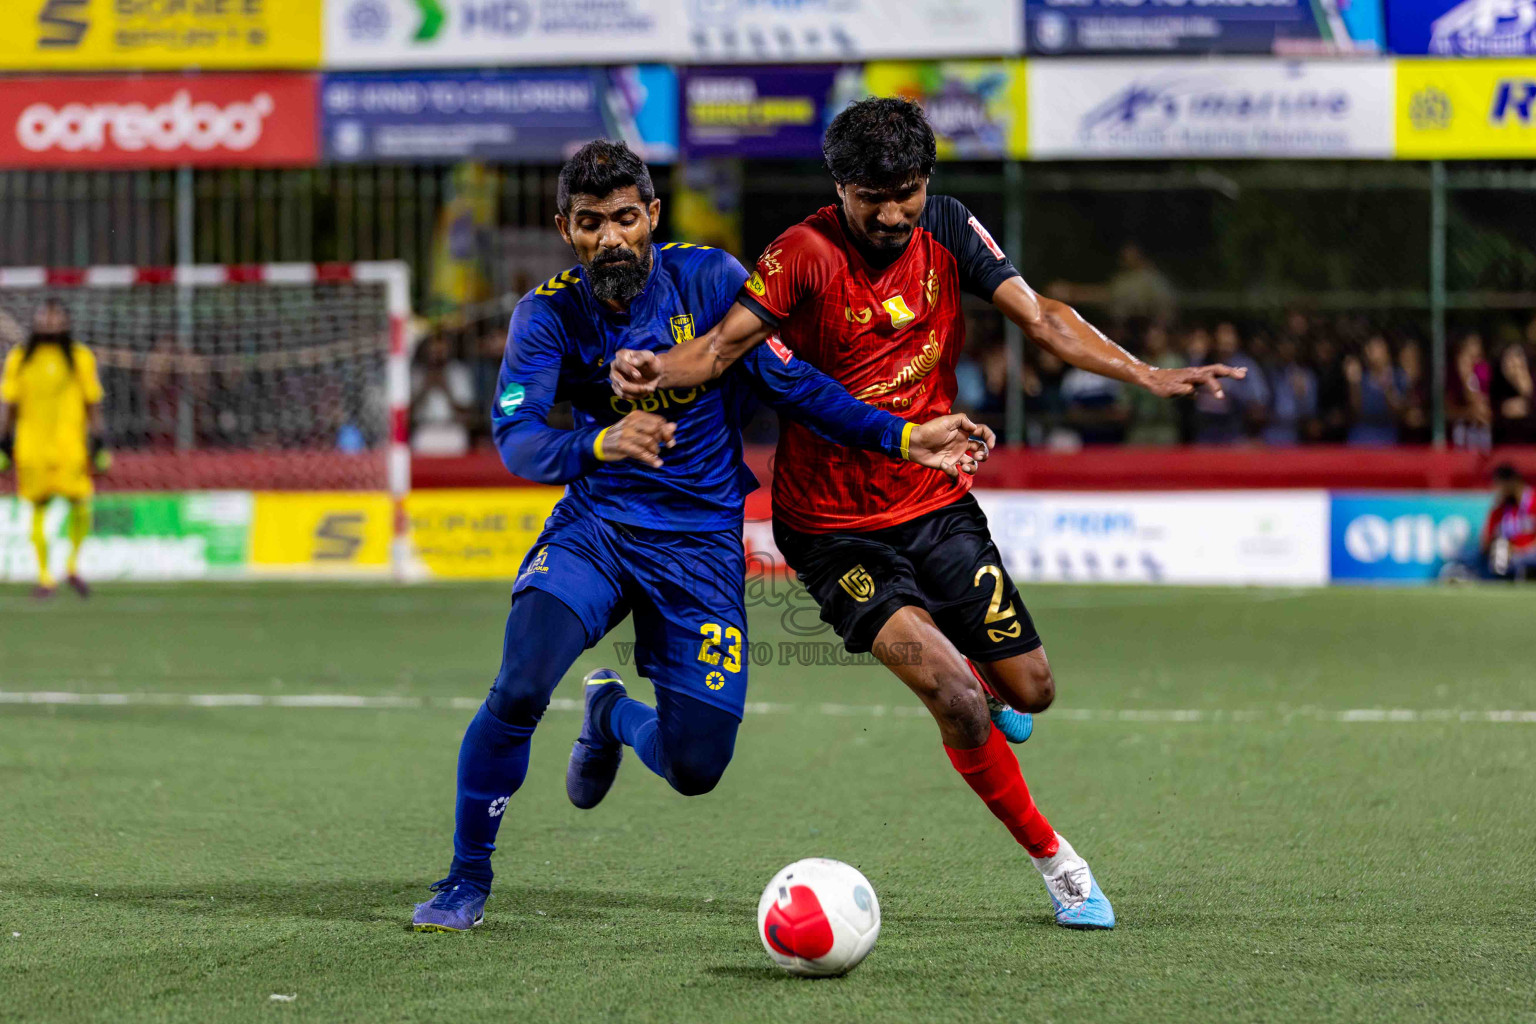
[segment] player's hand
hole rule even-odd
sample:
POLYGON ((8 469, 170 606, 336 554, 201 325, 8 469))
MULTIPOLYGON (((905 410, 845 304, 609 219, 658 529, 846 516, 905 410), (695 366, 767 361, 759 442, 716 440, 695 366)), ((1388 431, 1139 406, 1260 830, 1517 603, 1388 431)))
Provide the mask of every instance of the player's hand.
POLYGON ((1203 387, 1217 398, 1225 397, 1219 378, 1244 379, 1248 370, 1243 367, 1232 367, 1221 363, 1202 366, 1173 369, 1151 367, 1142 383, 1145 388, 1155 395, 1166 398, 1186 396, 1203 387))
POLYGON ((632 399, 644 397, 655 391, 661 371, 657 353, 647 350, 620 349, 610 365, 610 382, 615 393, 619 396, 632 399))
POLYGON ((634 411, 606 429, 597 443, 597 455, 604 461, 635 460, 653 468, 659 468, 664 464, 658 454, 662 448, 671 447, 674 442, 676 424, 652 413, 634 411))
POLYGON ((942 472, 956 480, 961 472, 971 476, 988 457, 996 442, 996 434, 988 427, 976 423, 963 413, 943 416, 915 426, 909 439, 908 456, 910 461, 942 472))

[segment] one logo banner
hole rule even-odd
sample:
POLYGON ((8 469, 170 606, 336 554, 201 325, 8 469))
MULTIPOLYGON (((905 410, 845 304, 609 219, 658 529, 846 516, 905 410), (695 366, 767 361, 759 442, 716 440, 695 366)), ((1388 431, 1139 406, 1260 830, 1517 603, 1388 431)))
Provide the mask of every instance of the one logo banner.
POLYGON ((0 165, 15 167, 162 167, 186 164, 260 166, 312 164, 316 156, 316 77, 298 74, 13 77, 0 78, 0 165))
POLYGON ((1455 56, 1503 57, 1536 55, 1536 0, 1387 0, 1390 49, 1398 53, 1455 56))
POLYGON ((866 95, 861 67, 817 64, 793 66, 690 68, 682 70, 683 150, 688 157, 733 156, 752 158, 813 158, 821 156, 822 133, 830 119, 849 102, 866 95))
POLYGON ((461 160, 560 161, 592 137, 623 139, 650 161, 674 160, 677 150, 676 77, 666 65, 606 68, 576 68, 493 72, 339 73, 324 76, 321 87, 323 148, 326 160, 452 162, 461 160))
POLYGON ((172 69, 316 68, 320 61, 320 15, 315 0, 203 0, 188 2, 127 0, 10 0, 0 5, 0 70, 172 69))
POLYGON ((1434 580, 1444 566, 1475 555, 1478 534, 1492 502, 1488 495, 1461 493, 1420 493, 1402 494, 1334 493, 1331 498, 1330 555, 1332 580, 1405 582, 1434 580))
POLYGON ((1401 158, 1479 158, 1536 156, 1536 59, 1402 59, 1395 62, 1397 78, 1396 153, 1401 158))
POLYGON ((1025 62, 1021 60, 978 61, 876 62, 866 68, 867 91, 878 96, 901 96, 921 104, 936 134, 939 159, 992 159, 1025 157, 1027 146, 1025 62))
POLYGON ((1234 58, 1208 61, 1038 60, 1028 62, 1029 151, 1032 158, 1285 157, 1388 157, 1393 153, 1392 98, 1392 62, 1332 60, 1294 61, 1234 58))
POLYGON ((325 60, 327 67, 401 67, 575 63, 595 63, 612 56, 628 61, 665 61, 673 55, 672 0, 324 0, 325 60))
POLYGON ((1191 4, 1182 0, 1025 0, 1027 51, 1033 54, 1141 53, 1276 53, 1280 54, 1375 53, 1385 48, 1381 0, 1216 0, 1191 4))

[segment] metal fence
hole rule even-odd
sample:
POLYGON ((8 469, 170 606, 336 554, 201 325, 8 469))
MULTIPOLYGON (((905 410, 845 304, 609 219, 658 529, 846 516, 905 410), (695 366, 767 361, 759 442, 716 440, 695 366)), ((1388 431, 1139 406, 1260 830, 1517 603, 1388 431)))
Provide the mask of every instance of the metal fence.
MULTIPOLYGON (((1114 273, 1116 253, 1131 240, 1175 287, 1177 315, 1188 322, 1240 317, 1251 324, 1279 326, 1290 311, 1359 319, 1425 342, 1435 368, 1436 438, 1444 437, 1444 365, 1448 339, 1468 329, 1509 337, 1536 307, 1536 164, 1227 161, 1223 162, 944 164, 932 188, 958 196, 999 233, 1033 285, 1104 281, 1114 273)), ((413 266, 417 309, 426 309, 439 218, 451 189, 452 168, 423 166, 336 166, 313 169, 104 172, 0 172, 0 265, 162 264, 404 259, 413 266)), ((835 197, 824 171, 811 162, 754 163, 745 174, 740 197, 744 257, 750 257, 784 228, 835 197)), ((553 223, 556 167, 501 166, 493 177, 495 221, 507 229, 489 261, 511 266, 529 231, 553 223)), ((1021 388, 1009 387, 1008 435, 1023 438, 1025 421, 1021 388)), ((1009 338, 1013 381, 1021 380, 1022 339, 997 324, 1009 338)), ((1111 314, 1088 288, 1076 302, 1099 320, 1111 314)), ((497 288, 519 288, 517 275, 492 270, 497 288)), ((657 173, 658 192, 669 199, 670 175, 657 173)))

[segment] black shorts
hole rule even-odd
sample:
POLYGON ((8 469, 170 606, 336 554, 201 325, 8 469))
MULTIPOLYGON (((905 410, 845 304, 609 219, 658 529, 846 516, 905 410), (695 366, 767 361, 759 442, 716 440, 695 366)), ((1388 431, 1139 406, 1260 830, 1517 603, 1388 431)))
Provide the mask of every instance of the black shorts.
POLYGON ((868 652, 879 632, 900 607, 910 605, 926 609, 946 636, 964 656, 978 662, 996 661, 1038 649, 1043 644, 991 538, 984 513, 973 496, 968 494, 953 503, 893 527, 864 532, 805 533, 774 523, 775 543, 821 609, 821 619, 833 627, 850 653, 868 652))

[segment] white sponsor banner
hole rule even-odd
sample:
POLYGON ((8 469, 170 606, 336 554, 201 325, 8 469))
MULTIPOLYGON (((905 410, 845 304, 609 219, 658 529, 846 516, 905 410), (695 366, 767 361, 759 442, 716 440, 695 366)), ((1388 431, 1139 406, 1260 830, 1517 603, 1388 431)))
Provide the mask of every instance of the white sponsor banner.
POLYGON ((1023 4, 1017 0, 737 0, 683 0, 677 4, 685 23, 677 38, 682 49, 676 59, 701 63, 748 61, 839 61, 874 58, 1014 55, 1023 49, 1023 4))
POLYGON ((1328 580, 1328 493, 1323 491, 1128 492, 1022 492, 977 489, 974 493, 989 518, 992 536, 1003 555, 1006 568, 1017 581, 1157 583, 1232 585, 1324 585, 1328 580))
POLYGON ((1393 64, 1388 61, 1331 60, 1279 61, 1267 57, 1201 60, 1038 60, 1027 63, 1029 152, 1032 158, 1227 156, 1231 157, 1391 157, 1393 152, 1393 64))
POLYGON ((406 68, 432 66, 510 66, 540 63, 733 62, 834 62, 875 58, 1010 55, 1023 49, 1023 3, 1012 0, 607 0, 324 0, 324 63, 329 68, 406 68))
POLYGON ((451 66, 664 61, 670 59, 678 45, 674 40, 679 0, 324 0, 324 49, 326 66, 338 68, 451 66))

